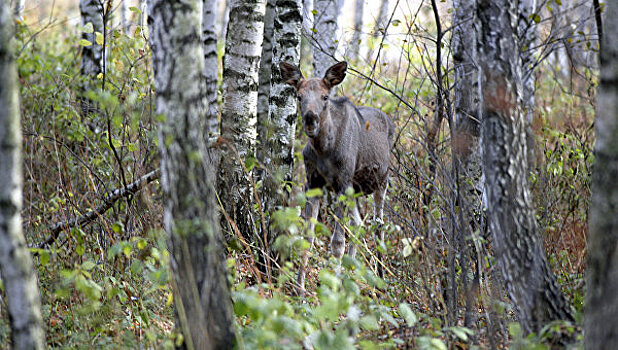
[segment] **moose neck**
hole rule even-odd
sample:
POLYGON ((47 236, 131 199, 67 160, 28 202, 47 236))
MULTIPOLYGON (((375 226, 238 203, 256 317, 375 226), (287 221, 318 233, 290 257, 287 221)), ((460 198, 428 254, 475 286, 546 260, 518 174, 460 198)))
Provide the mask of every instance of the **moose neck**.
POLYGON ((318 135, 309 139, 313 147, 318 154, 322 154, 331 152, 335 147, 335 129, 330 113, 330 107, 325 109, 324 114, 320 116, 321 122, 320 129, 318 135))

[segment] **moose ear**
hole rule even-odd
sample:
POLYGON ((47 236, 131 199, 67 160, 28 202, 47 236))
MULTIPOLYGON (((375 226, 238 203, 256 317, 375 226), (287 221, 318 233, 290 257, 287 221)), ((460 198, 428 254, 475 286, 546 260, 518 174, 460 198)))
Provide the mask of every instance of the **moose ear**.
POLYGON ((298 87, 298 83, 304 78, 300 70, 296 65, 290 64, 286 62, 280 62, 279 66, 281 73, 283 81, 288 84, 296 88, 298 87))
POLYGON ((324 83, 330 88, 342 82, 346 75, 347 62, 343 61, 333 65, 326 72, 323 79, 324 83))

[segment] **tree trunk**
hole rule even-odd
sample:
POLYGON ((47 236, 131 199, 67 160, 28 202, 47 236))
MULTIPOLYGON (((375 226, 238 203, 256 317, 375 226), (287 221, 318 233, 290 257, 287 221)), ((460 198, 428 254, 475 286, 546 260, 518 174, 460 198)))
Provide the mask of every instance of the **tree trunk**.
POLYGON ((341 0, 314 0, 314 26, 315 30, 312 34, 311 44, 313 49, 313 76, 318 77, 322 77, 328 68, 336 62, 334 56, 336 52, 338 45, 337 35, 338 31, 338 19, 341 7, 341 0))
POLYGON ((235 334, 230 293, 225 267, 225 255, 217 219, 216 195, 213 185, 215 176, 210 153, 206 146, 204 133, 206 121, 204 117, 208 110, 207 94, 202 77, 204 67, 203 48, 200 38, 200 25, 202 17, 202 0, 188 0, 182 3, 155 0, 149 4, 150 14, 150 37, 155 77, 156 113, 166 117, 159 127, 159 147, 161 154, 161 175, 165 204, 164 225, 169 237, 168 246, 173 277, 172 282, 177 315, 177 323, 184 336, 184 347, 191 349, 231 349, 235 344, 235 334))
POLYGON ((618 176, 618 43, 613 35, 618 35, 618 3, 611 1, 605 3, 605 18, 603 40, 600 53, 600 61, 601 67, 597 111, 595 123, 596 137, 594 172, 592 178, 592 198, 590 207, 589 228, 586 308, 584 324, 585 349, 618 349, 618 296, 616 292, 618 288, 618 214, 618 188, 615 183, 618 176))
MULTIPOLYGON (((453 135, 453 158, 455 163, 457 180, 457 191, 455 199, 462 211, 460 218, 460 229, 465 237, 458 236, 454 241, 459 245, 459 263, 463 271, 471 271, 478 256, 474 254, 475 248, 470 242, 475 242, 471 238, 477 229, 481 229, 482 205, 481 195, 483 186, 480 154, 479 133, 478 76, 476 46, 476 34, 475 22, 476 4, 475 0, 453 0, 453 6, 456 12, 453 21, 453 56, 455 75, 454 94, 455 102, 455 123, 453 135)), ((464 325, 470 328, 474 322, 476 305, 474 298, 474 288, 478 288, 479 273, 475 273, 476 280, 469 284, 467 275, 462 272, 461 277, 464 289, 466 306, 464 325)))
POLYGON ((223 0, 225 5, 224 11, 222 12, 220 21, 221 25, 219 28, 219 38, 220 40, 224 40, 227 36, 227 32, 229 21, 229 17, 231 2, 232 0, 223 0))
POLYGON ((533 19, 533 15, 537 10, 537 0, 520 0, 519 4, 517 36, 519 45, 519 54, 521 59, 522 69, 522 81, 523 89, 522 100, 523 104, 522 106, 525 117, 526 125, 526 136, 528 153, 527 154, 530 166, 534 166, 535 158, 534 154, 535 148, 535 136, 532 128, 535 105, 535 84, 536 80, 534 75, 535 67, 534 47, 537 45, 537 28, 536 23, 533 19))
POLYGON ((251 209, 254 203, 253 189, 243 164, 246 159, 253 156, 256 134, 258 73, 263 41, 265 8, 265 0, 234 0, 229 3, 230 8, 228 32, 224 62, 223 81, 224 96, 221 123, 222 136, 227 142, 227 146, 222 155, 218 188, 224 209, 243 235, 248 238, 255 238, 254 220, 251 209))
POLYGON ((21 148, 22 144, 19 111, 19 99, 17 81, 17 73, 11 41, 14 36, 12 12, 7 1, 1 1, 0 6, 0 107, 0 167, 0 270, 6 295, 11 332, 12 349, 43 349, 45 340, 37 281, 30 254, 25 244, 20 213, 22 208, 22 167, 21 148))
POLYGON ((218 5, 218 1, 210 0, 203 0, 202 36, 204 53, 204 67, 203 74, 206 87, 206 91, 208 103, 208 111, 206 115, 206 127, 205 131, 207 136, 213 133, 218 133, 218 125, 217 85, 218 71, 217 48, 217 35, 216 26, 218 5))
POLYGON ((121 0, 121 23, 123 30, 124 34, 129 34, 130 28, 130 16, 129 5, 128 0, 121 0))
MULTIPOLYGON (((300 47, 302 23, 302 0, 277 0, 275 6, 272 58, 272 74, 270 92, 268 118, 260 123, 262 129, 260 134, 262 145, 258 154, 260 159, 266 170, 262 176, 263 184, 261 191, 262 204, 266 219, 286 203, 287 195, 282 187, 283 183, 292 179, 294 155, 294 144, 297 115, 297 102, 295 89, 283 81, 279 66, 282 61, 298 65, 300 60, 300 47)), ((271 259, 275 257, 271 249, 276 238, 270 226, 271 222, 268 218, 264 227, 266 231, 263 239, 268 243, 265 250, 271 259)))
MULTIPOLYGON (((102 61, 103 55, 102 46, 96 44, 95 32, 103 33, 103 10, 100 0, 80 0, 79 4, 82 22, 82 26, 86 26, 88 23, 92 23, 93 29, 93 33, 82 33, 82 39, 88 40, 92 45, 86 46, 82 46, 81 69, 82 75, 88 80, 95 80, 98 74, 102 72, 102 61)), ((91 87, 88 83, 87 89, 91 87)))
POLYGON ((350 45, 350 58, 353 60, 357 60, 359 56, 360 47, 361 43, 361 39, 363 28, 363 24, 364 6, 365 0, 356 0, 355 5, 354 30, 353 36, 350 45))
POLYGON ((257 130, 259 142, 264 142, 266 135, 265 133, 268 119, 269 101, 271 82, 272 56, 273 54, 273 29, 275 13, 275 4, 276 0, 267 0, 264 21, 264 31, 261 57, 259 75, 257 115, 258 130, 257 130))
POLYGON ((21 18, 23 10, 24 10, 25 6, 25 0, 14 0, 10 2, 12 3, 13 15, 17 18, 21 18))
POLYGON ((379 12, 378 17, 376 20, 374 31, 373 33, 374 37, 377 37, 381 35, 386 29, 386 25, 388 21, 390 15, 389 10, 389 0, 382 0, 379 12))
POLYGON ((487 197, 487 218, 490 232, 493 236, 492 244, 506 284, 507 291, 515 306, 519 321, 525 333, 539 332, 546 323, 553 320, 573 320, 571 312, 547 260, 538 235, 538 229, 532 204, 527 175, 528 163, 526 149, 525 116, 522 109, 521 63, 514 31, 512 14, 517 13, 509 0, 481 2, 478 9, 479 23, 478 53, 481 84, 478 94, 482 97, 481 141, 483 162, 486 180, 485 185, 487 197))

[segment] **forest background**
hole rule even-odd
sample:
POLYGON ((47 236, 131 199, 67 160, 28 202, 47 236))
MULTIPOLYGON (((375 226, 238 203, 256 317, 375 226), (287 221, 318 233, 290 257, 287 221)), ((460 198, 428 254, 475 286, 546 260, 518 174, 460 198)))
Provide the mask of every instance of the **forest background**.
MULTIPOLYGON (((160 164, 174 158, 174 115, 197 113, 202 120, 184 127, 199 126, 209 155, 202 170, 204 203, 213 204, 199 210, 216 229, 202 263, 212 264, 215 284, 223 293, 209 302, 230 310, 231 329, 206 331, 225 335, 242 348, 521 348, 582 347, 589 224, 599 71, 599 41, 606 4, 579 0, 498 1, 486 8, 473 1, 386 0, 378 1, 224 1, 186 2, 199 16, 200 64, 194 66, 181 59, 191 56, 164 35, 174 32, 174 6, 164 11, 164 1, 13 1, 14 36, 12 46, 18 74, 23 156, 23 231, 37 277, 45 344, 50 347, 115 347, 138 348, 185 346, 192 332, 176 322, 182 272, 174 258, 178 247, 164 229, 164 212, 176 216, 175 208, 166 208, 171 190, 161 177, 160 164), (334 208, 355 206, 357 194, 332 195, 321 191, 304 192, 305 179, 301 151, 307 140, 296 112, 295 91, 281 88, 278 64, 284 58, 298 63, 306 77, 321 76, 333 62, 348 61, 348 74, 338 91, 357 105, 375 106, 390 115, 396 126, 384 223, 372 221, 372 198, 358 199, 365 226, 355 227, 347 215, 337 219, 334 208), (478 68, 508 71, 504 86, 516 86, 518 124, 512 146, 519 151, 505 153, 506 168, 530 197, 521 201, 531 227, 522 237, 501 247, 487 204, 504 205, 490 190, 501 182, 485 173, 491 154, 481 141, 481 116, 488 115, 482 85, 489 81, 478 68), (162 77, 171 61, 200 69, 175 78, 200 82, 202 110, 179 104, 172 114, 162 113, 165 84, 174 85, 174 77, 162 77), (300 292, 295 278, 301 258, 311 248, 303 235, 309 225, 301 213, 308 197, 324 197, 315 233, 317 239, 310 258, 306 289, 300 292), (357 258, 329 259, 329 237, 338 220, 359 248, 357 258), (492 28, 482 17, 501 2, 502 20, 495 22, 499 39, 512 40, 512 47, 499 47, 518 59, 494 55, 481 29, 492 28), (554 296, 543 302, 537 294, 517 295, 513 287, 526 285, 525 270, 538 268, 554 296), (526 315, 544 302, 556 307, 558 315, 526 315), (516 247, 510 263, 495 252, 511 248, 516 247), (296 35, 296 43, 286 45, 285 35, 296 35), (249 26, 257 33, 253 42, 248 41, 249 26), (380 230, 387 234, 383 241, 377 239, 380 230)), ((7 297, 0 299, 0 347, 7 346, 12 336, 7 297)))

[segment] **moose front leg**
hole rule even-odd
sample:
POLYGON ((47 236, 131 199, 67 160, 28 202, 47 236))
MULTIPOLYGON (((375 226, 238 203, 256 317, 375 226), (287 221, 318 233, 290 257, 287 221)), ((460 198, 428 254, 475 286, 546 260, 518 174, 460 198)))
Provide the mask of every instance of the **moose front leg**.
POLYGON ((304 251, 303 252, 301 258, 301 265, 299 269, 297 280, 303 294, 305 290, 305 283, 307 264, 308 264, 309 252, 313 249, 315 223, 317 219, 320 207, 320 197, 312 197, 307 200, 305 208, 305 220, 309 220, 309 222, 306 237, 309 243, 309 249, 304 251))
MULTIPOLYGON (((345 232, 341 224, 345 213, 346 203, 339 203, 338 206, 337 215, 338 219, 335 224, 335 228, 333 234, 331 238, 331 248, 333 256, 337 258, 337 259, 341 259, 344 254, 345 250, 345 232)), ((358 205, 356 205, 352 211, 353 218, 356 225, 360 225, 362 222, 360 215, 358 211, 358 205)), ((351 186, 343 186, 342 190, 337 192, 337 198, 346 193, 346 189, 351 186)), ((350 256, 354 256, 356 252, 356 248, 351 246, 348 252, 350 256)))

